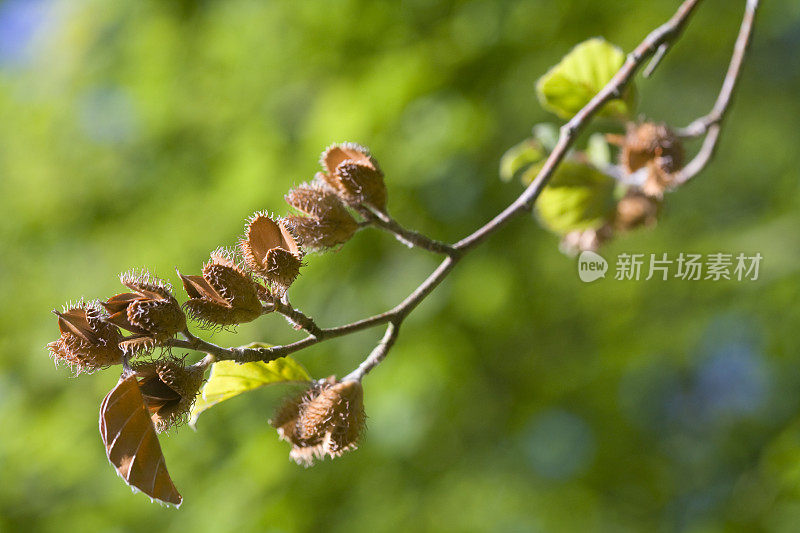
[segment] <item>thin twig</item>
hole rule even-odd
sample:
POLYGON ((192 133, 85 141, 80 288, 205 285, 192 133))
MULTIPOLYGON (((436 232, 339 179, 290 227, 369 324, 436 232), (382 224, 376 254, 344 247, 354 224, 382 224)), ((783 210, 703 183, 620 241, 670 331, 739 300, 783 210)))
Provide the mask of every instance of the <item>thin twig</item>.
POLYGON ((395 342, 399 332, 399 323, 390 322, 382 339, 369 355, 358 367, 358 368, 341 380, 343 381, 359 381, 375 367, 384 359, 395 342))
POLYGON ((648 78, 650 77, 666 55, 670 48, 670 43, 662 43, 659 47, 653 57, 648 64, 644 69, 642 73, 643 77, 648 78))
POLYGON ((214 357, 215 360, 238 360, 241 356, 243 349, 234 347, 230 348, 225 348, 209 342, 195 336, 186 328, 182 333, 186 340, 183 340, 175 338, 167 340, 164 345, 168 346, 188 349, 203 352, 214 357))
POLYGON ((288 301, 273 301, 273 310, 283 315, 298 329, 303 329, 313 336, 319 336, 321 329, 317 325, 313 319, 292 306, 288 301))
POLYGON ((675 177, 673 181, 673 188, 684 184, 702 171, 713 157, 721 131, 721 125, 730 107, 747 51, 752 40, 752 36, 756 14, 759 4, 759 0, 747 0, 745 11, 729 65, 722 87, 715 103, 710 113, 694 121, 678 133, 685 137, 696 137, 706 134, 703 143, 697 154, 675 177))
POLYGON ((546 185, 574 142, 577 136, 588 124, 590 120, 607 102, 620 96, 644 61, 651 57, 662 44, 678 38, 694 10, 701 0, 685 0, 670 20, 652 32, 628 55, 624 64, 604 88, 568 122, 561 128, 558 142, 533 181, 515 201, 496 217, 473 233, 455 244, 456 249, 467 250, 477 245, 510 220, 523 211, 529 211, 538 196, 546 185))
POLYGON ((431 239, 417 232, 405 228, 383 211, 372 209, 362 211, 362 215, 365 216, 365 223, 382 229, 391 233, 401 242, 410 248, 417 247, 436 253, 447 255, 454 255, 458 252, 451 245, 431 239))

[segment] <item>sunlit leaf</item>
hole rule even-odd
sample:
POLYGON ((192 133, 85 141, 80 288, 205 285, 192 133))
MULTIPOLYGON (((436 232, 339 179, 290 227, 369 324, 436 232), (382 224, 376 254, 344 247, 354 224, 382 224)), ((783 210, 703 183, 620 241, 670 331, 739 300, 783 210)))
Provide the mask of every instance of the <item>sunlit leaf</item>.
MULTIPOLYGON (((194 427, 200 414, 216 404, 245 392, 264 386, 278 383, 297 382, 310 382, 311 378, 305 369, 293 359, 288 357, 284 357, 266 363, 259 361, 241 364, 230 361, 221 361, 213 363, 209 378, 199 395, 190 415, 190 425, 194 427)), ((266 347, 263 345, 249 345, 253 348, 266 347)))
POLYGON ((589 138, 585 152, 588 159, 596 168, 603 168, 610 164, 611 164, 611 149, 605 137, 602 133, 593 133, 589 138))
MULTIPOLYGON (((593 38, 577 45, 557 64, 537 81, 537 95, 542 106, 563 118, 569 119, 589 102, 613 77, 622 66, 625 60, 625 55, 622 50, 601 38, 593 38)), ((632 113, 634 101, 634 87, 629 85, 622 99, 612 100, 601 109, 601 114, 618 117, 626 117, 632 113)))
POLYGON ((503 181, 508 181, 512 179, 516 173, 522 170, 528 166, 539 161, 544 158, 547 154, 540 143, 533 139, 527 139, 508 149, 502 157, 500 161, 500 176, 503 181))
POLYGON ((149 413, 145 405, 135 376, 129 376, 118 383, 103 400, 100 409, 100 433, 110 461, 125 482, 156 500, 169 504, 180 506, 182 498, 173 483, 167 470, 164 457, 149 413))
MULTIPOLYGON (((564 161, 541 193, 536 203, 536 213, 542 224, 555 233, 564 234, 574 230, 581 230, 600 227, 611 218, 615 205, 614 193, 616 184, 614 180, 590 166, 572 161, 564 161)), ((537 170, 535 167, 527 171, 535 176, 537 170)))

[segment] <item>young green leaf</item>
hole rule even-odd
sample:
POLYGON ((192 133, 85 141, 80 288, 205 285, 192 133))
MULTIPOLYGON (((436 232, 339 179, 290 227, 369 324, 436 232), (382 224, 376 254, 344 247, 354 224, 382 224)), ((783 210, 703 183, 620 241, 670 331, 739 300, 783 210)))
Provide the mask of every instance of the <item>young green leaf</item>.
POLYGON ((509 148, 500 159, 500 176, 503 181, 508 181, 512 179, 516 173, 528 166, 538 162, 546 156, 546 152, 538 141, 534 139, 527 139, 509 148))
POLYGON ((589 166, 573 161, 564 161, 553 176, 550 182, 542 191, 536 204, 536 213, 542 224, 552 231, 562 235, 574 230, 584 230, 590 228, 598 228, 611 219, 615 205, 615 180, 589 166))
POLYGON ((602 133, 593 133, 588 140, 585 153, 590 163, 596 167, 601 169, 611 164, 612 160, 611 151, 610 147, 605 137, 602 133))
POLYGON ((219 361, 212 365, 210 376, 199 395, 190 415, 189 424, 194 428, 200 414, 216 404, 245 392, 264 386, 278 383, 305 382, 311 381, 309 374, 302 366, 290 357, 283 357, 266 363, 259 361, 241 364, 230 361, 219 361))
MULTIPOLYGON (((601 38, 593 38, 577 45, 557 64, 538 80, 536 88, 538 97, 542 106, 565 119, 571 118, 593 98, 613 77, 622 66, 625 60, 625 55, 622 50, 601 38)), ((633 112, 635 91, 633 85, 629 85, 622 98, 608 102, 601 111, 601 115, 620 117, 627 117, 633 112)))

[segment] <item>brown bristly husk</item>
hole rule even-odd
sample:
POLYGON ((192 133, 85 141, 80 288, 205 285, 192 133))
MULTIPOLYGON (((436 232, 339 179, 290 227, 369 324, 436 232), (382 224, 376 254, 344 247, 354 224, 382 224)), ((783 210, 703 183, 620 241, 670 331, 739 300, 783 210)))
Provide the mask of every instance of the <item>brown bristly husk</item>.
POLYGON ((289 192, 285 197, 288 204, 306 216, 289 216, 283 219, 284 223, 298 239, 304 248, 312 250, 321 251, 341 245, 350 239, 358 229, 358 224, 342 203, 337 195, 319 184, 310 184, 304 183, 289 192))
POLYGON ((63 312, 53 311, 58 317, 60 336, 56 341, 48 343, 47 347, 56 363, 64 363, 71 367, 77 374, 93 372, 122 362, 123 353, 119 343, 123 337, 119 329, 115 326, 104 321, 99 305, 95 302, 89 303, 80 302, 76 305, 65 307, 63 312))
POLYGON ((660 200, 646 194, 642 191, 636 188, 630 188, 626 194, 617 204, 614 220, 614 227, 619 231, 629 231, 641 226, 653 226, 657 222, 661 206, 660 200))
POLYGON ((609 136, 609 141, 621 145, 620 164, 629 175, 647 166, 648 173, 645 182, 642 188, 643 192, 649 196, 660 198, 664 192, 673 182, 675 174, 684 166, 684 151, 680 138, 664 123, 644 122, 639 124, 629 123, 624 137, 618 136, 609 136))
POLYGON ((326 456, 333 458, 356 448, 365 428, 366 416, 363 406, 363 390, 360 382, 352 381, 338 382, 332 377, 317 383, 300 396, 289 399, 279 410, 271 423, 278 431, 279 436, 293 445, 290 456, 297 463, 306 466, 311 466, 315 459, 320 459, 326 456))
POLYGON ((372 167, 375 171, 382 172, 377 162, 370 152, 368 148, 353 142, 346 142, 344 143, 336 143, 329 146, 322 153, 320 159, 320 163, 324 171, 330 174, 334 174, 339 164, 346 160, 351 160, 366 166, 372 167))
POLYGON ((320 160, 324 171, 318 175, 318 179, 324 181, 339 198, 347 204, 353 207, 358 207, 365 204, 382 211, 386 209, 387 194, 382 172, 377 162, 365 147, 352 143, 330 145, 323 153, 320 160))
POLYGON ((287 203, 292 207, 305 215, 319 219, 323 219, 332 217, 337 218, 348 214, 346 210, 336 195, 317 184, 312 184, 304 183, 290 190, 284 197, 287 203))
POLYGON ((151 416, 154 426, 158 432, 163 432, 174 426, 182 424, 188 419, 189 413, 204 379, 204 371, 202 367, 186 366, 182 359, 170 358, 162 360, 149 361, 132 365, 138 380, 140 390, 151 416))
POLYGON ((189 315, 203 326, 224 326, 248 322, 253 320, 262 314, 262 310, 257 283, 234 262, 231 254, 217 251, 211 253, 211 260, 203 266, 202 276, 186 276, 178 273, 190 298, 184 305, 189 315))
POLYGON ((172 295, 172 288, 169 283, 155 276, 146 269, 141 269, 140 271, 132 270, 120 274, 120 279, 121 283, 133 291, 144 295, 148 295, 151 299, 161 299, 168 300, 172 295))
POLYGON ((371 167, 350 160, 346 160, 338 165, 334 175, 338 183, 340 197, 349 205, 355 207, 365 204, 382 211, 386 209, 387 193, 382 174, 371 167))
POLYGON ((287 224, 297 236, 303 247, 311 250, 322 251, 334 248, 348 241, 358 229, 358 223, 352 218, 341 222, 300 216, 289 216, 285 218, 287 224))
POLYGON ((239 242, 240 249, 246 266, 254 274, 277 286, 277 293, 283 293, 297 277, 302 263, 302 253, 296 238, 283 220, 275 221, 265 213, 256 213, 248 221, 244 237, 239 242))
POLYGON ((172 294, 170 285, 146 271, 138 273, 131 271, 120 275, 121 282, 133 292, 118 294, 101 303, 109 314, 108 321, 135 334, 120 344, 127 353, 134 353, 149 349, 186 328, 186 318, 177 301, 172 294))

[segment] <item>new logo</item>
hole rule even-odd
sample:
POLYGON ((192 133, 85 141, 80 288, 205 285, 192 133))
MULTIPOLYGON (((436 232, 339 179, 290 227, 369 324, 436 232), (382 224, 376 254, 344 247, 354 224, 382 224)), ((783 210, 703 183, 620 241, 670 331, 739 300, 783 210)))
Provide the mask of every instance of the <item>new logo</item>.
POLYGON ((608 269, 608 263, 603 257, 596 253, 591 251, 583 251, 580 255, 578 261, 578 275, 582 282, 592 282, 602 277, 604 277, 608 269))

